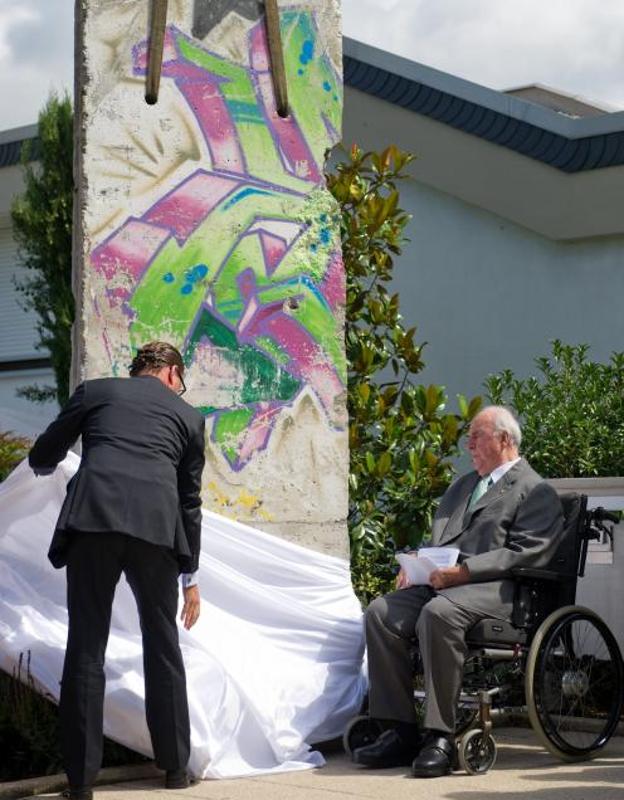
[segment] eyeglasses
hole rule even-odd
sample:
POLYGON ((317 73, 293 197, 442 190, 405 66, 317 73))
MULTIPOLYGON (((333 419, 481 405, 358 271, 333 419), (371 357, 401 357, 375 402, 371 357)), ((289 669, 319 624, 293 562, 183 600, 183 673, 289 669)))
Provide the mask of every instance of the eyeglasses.
POLYGON ((176 392, 178 396, 182 396, 187 390, 182 374, 179 368, 177 366, 175 367, 181 386, 176 392))
POLYGON ((469 431, 467 438, 468 443, 476 441, 485 438, 490 438, 499 435, 499 431, 491 431, 482 429, 471 432, 469 431))

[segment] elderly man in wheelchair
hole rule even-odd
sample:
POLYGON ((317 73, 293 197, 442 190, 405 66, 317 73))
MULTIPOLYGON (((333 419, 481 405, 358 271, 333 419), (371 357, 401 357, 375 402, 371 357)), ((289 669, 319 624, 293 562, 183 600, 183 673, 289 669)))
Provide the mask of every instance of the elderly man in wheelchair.
POLYGON ((475 470, 455 481, 443 496, 432 528, 432 545, 459 549, 458 565, 434 570, 427 585, 410 585, 403 570, 399 574, 396 591, 372 601, 365 614, 369 678, 369 715, 354 719, 345 732, 345 745, 355 763, 370 768, 410 765, 413 777, 437 777, 449 774, 458 762, 470 773, 487 771, 496 758, 490 711, 498 705, 528 707, 530 721, 543 743, 557 756, 571 760, 590 756, 612 736, 621 713, 624 684, 622 662, 616 641, 603 621, 590 611, 573 606, 577 574, 582 574, 587 544, 601 520, 585 513, 585 499, 573 494, 562 503, 554 490, 520 456, 521 430, 513 415, 505 408, 490 405, 477 415, 470 426, 469 447, 475 470), (414 692, 414 643, 424 682, 424 692, 414 692), (466 733, 457 748, 457 739, 478 717, 480 726, 466 733), (419 699, 424 700, 424 720, 419 720, 419 699))

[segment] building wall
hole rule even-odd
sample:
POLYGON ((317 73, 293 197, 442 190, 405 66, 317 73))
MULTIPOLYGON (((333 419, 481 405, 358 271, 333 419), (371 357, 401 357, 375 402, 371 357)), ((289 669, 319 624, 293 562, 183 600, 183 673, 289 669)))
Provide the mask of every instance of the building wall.
POLYGON ((447 385, 450 395, 481 393, 485 376, 508 367, 523 376, 534 371, 533 358, 548 354, 550 341, 557 337, 567 343, 590 343, 590 355, 597 360, 607 360, 613 350, 624 350, 624 315, 622 308, 624 293, 624 235, 573 242, 553 242, 504 220, 411 180, 402 186, 402 204, 415 216, 408 229, 410 240, 397 264, 395 288, 400 293, 401 309, 407 325, 418 325, 417 340, 429 342, 423 354, 426 365, 422 380, 447 385))
POLYGON ((280 12, 291 114, 286 120, 276 114, 263 18, 248 4, 230 3, 252 18, 228 14, 227 3, 216 8, 207 0, 183 0, 170 6, 158 104, 144 103, 147 5, 143 0, 112 5, 108 0, 96 0, 82 7, 78 146, 80 189, 77 211, 75 275, 78 306, 75 355, 76 379, 124 374, 137 347, 155 338, 170 340, 182 350, 188 369, 189 401, 206 415, 209 434, 204 491, 205 504, 322 550, 346 555, 347 466, 345 385, 346 375, 343 340, 344 284, 335 203, 324 187, 322 171, 325 150, 340 139, 342 103, 339 8, 335 0, 297 2, 280 12))
MULTIPOLYGON (((543 201, 542 193, 553 190, 552 202, 561 205, 551 213, 563 218, 569 193, 587 189, 586 203, 600 207, 600 178, 611 193, 614 175, 619 174, 620 195, 624 185, 624 175, 619 168, 595 171, 590 184, 582 183, 587 176, 568 176, 567 188, 553 168, 538 164, 539 182, 519 185, 512 179, 518 174, 517 159, 523 160, 527 176, 534 166, 531 160, 510 152, 358 92, 350 89, 346 96, 344 143, 356 142, 365 149, 380 149, 393 142, 417 155, 408 180, 400 184, 401 205, 414 216, 406 231, 410 239, 396 263, 394 289, 400 293, 400 308, 407 326, 418 325, 416 340, 428 342, 423 354, 426 365, 421 380, 446 385, 453 405, 457 393, 471 395, 483 392, 483 381, 488 374, 508 368, 523 376, 533 372, 533 358, 549 353, 551 339, 591 344, 590 357, 605 361, 613 350, 624 350, 624 315, 621 310, 624 293, 624 235, 597 236, 583 239, 555 240, 431 186, 437 167, 445 183, 466 181, 466 192, 477 196, 478 166, 470 156, 471 146, 496 151, 498 172, 509 169, 509 180, 505 185, 506 195, 520 194, 526 206, 543 201), (440 136, 435 137, 435 129, 444 129, 446 149, 439 153, 440 136), (449 163, 454 163, 455 176, 451 177, 449 163), (457 159, 457 150, 463 151, 465 158, 457 159)), ((482 163, 484 185, 492 182, 486 168, 495 160, 484 152, 482 163)), ((496 199, 492 189, 487 199, 490 206, 496 199)), ((500 207, 511 207, 503 197, 500 207)))
POLYGON ((11 231, 10 206, 15 196, 24 189, 19 166, 0 168, 0 432, 11 431, 17 434, 33 437, 40 432, 54 416, 58 408, 56 403, 35 404, 16 395, 18 388, 33 384, 54 385, 54 375, 50 368, 33 368, 32 362, 46 357, 46 353, 34 349, 37 338, 35 327, 36 320, 33 313, 24 311, 21 305, 21 297, 15 287, 15 279, 20 280, 27 276, 27 272, 20 264, 16 245, 11 231))

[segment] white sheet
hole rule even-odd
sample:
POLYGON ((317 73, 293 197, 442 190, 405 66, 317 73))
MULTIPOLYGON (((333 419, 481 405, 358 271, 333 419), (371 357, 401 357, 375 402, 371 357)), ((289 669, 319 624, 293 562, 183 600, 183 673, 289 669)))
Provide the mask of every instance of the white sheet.
MULTIPOLYGON (((181 629, 181 645, 186 666, 192 733, 191 771, 204 778, 222 778, 322 766, 324 758, 305 744, 339 735, 350 717, 358 712, 366 686, 361 664, 364 648, 360 607, 351 587, 348 562, 292 544, 204 510, 199 578, 203 610, 196 626, 189 633, 181 629)), ((42 688, 57 700, 66 638, 65 570, 55 570, 47 560, 47 549, 68 481, 80 460, 71 453, 51 477, 35 477, 25 461, 0 486, 0 668, 11 672, 21 653, 31 652, 31 672, 42 688)), ((143 711, 144 699, 140 631, 133 597, 123 577, 117 589, 106 663, 105 735, 151 757, 152 751, 143 711)))

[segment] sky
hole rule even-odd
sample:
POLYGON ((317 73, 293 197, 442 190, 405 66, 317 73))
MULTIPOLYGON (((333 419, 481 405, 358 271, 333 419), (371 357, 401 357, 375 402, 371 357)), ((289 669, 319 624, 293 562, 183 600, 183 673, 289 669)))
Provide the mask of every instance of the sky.
MULTIPOLYGON (((624 2, 620 0, 343 0, 343 28, 345 35, 497 90, 538 82, 624 111, 624 2)), ((38 112, 52 89, 60 92, 73 87, 73 20, 74 0, 0 0, 0 131, 35 122, 38 112)))

